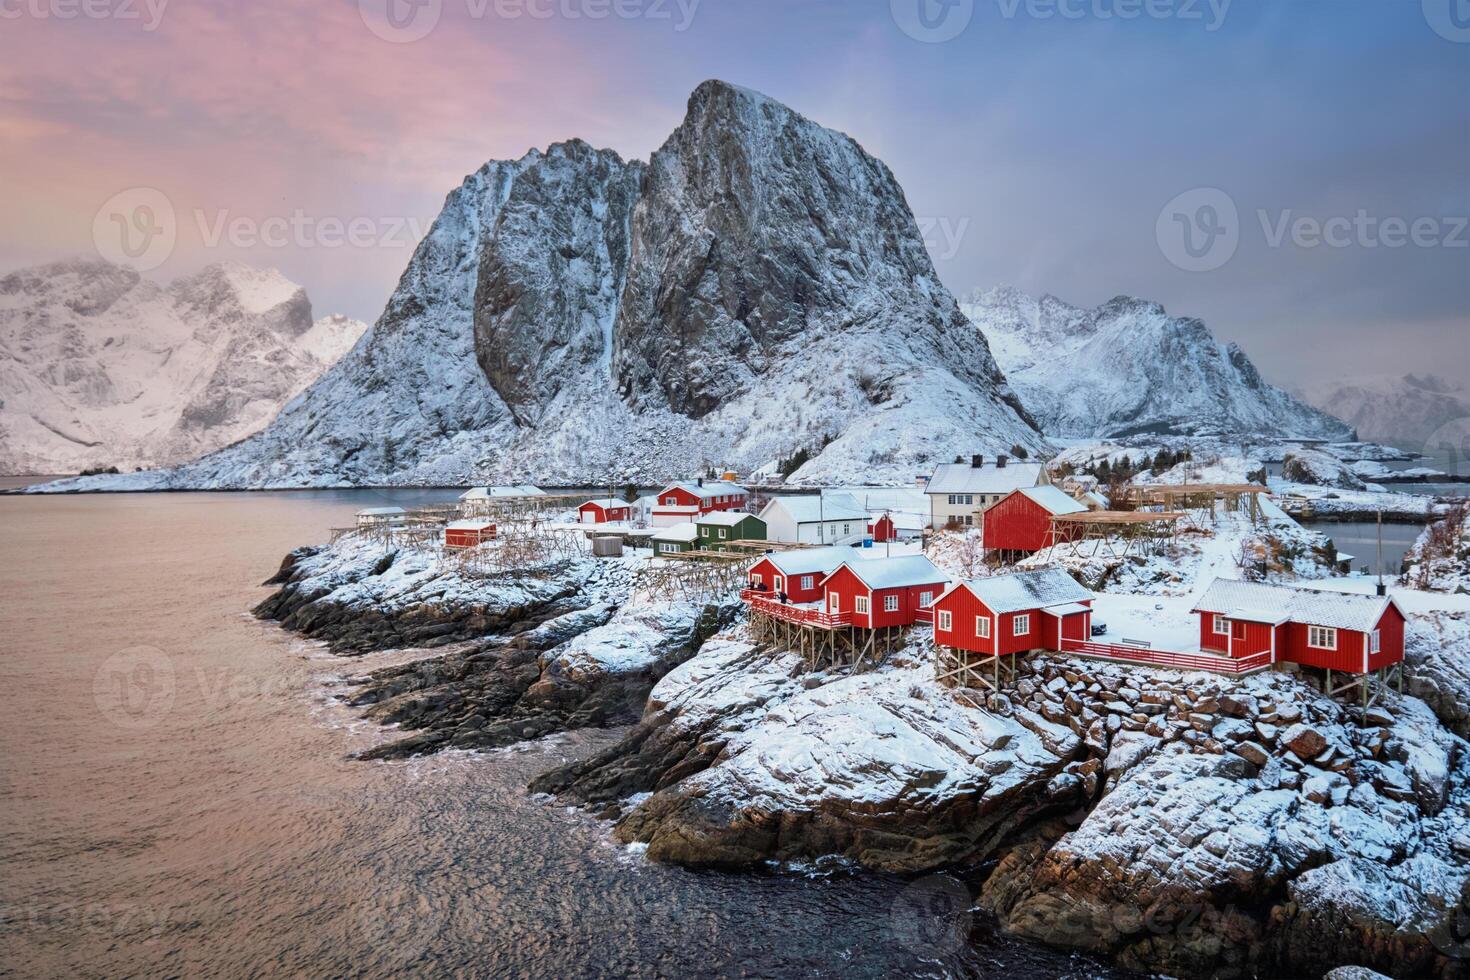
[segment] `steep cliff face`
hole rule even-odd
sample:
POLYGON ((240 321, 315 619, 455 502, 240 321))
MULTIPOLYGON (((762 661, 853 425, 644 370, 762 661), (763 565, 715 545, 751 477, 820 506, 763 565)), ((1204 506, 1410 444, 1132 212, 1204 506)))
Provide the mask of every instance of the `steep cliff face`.
POLYGON ((1045 446, 978 334, 936 277, 917 227, 893 175, 848 137, 825 129, 760 94, 710 81, 692 93, 686 119, 647 165, 574 141, 483 167, 450 196, 370 335, 258 437, 170 473, 87 486, 302 486, 348 484, 445 484, 527 478, 549 483, 603 482, 610 474, 654 482, 714 463, 750 472, 801 449, 821 450, 797 475, 800 480, 902 480, 955 453, 1045 446))
POLYGON ((1350 439, 1351 427, 1267 383, 1237 344, 1219 342, 1201 320, 1170 316, 1160 304, 1121 296, 1090 310, 1075 307, 1049 295, 1038 300, 1006 286, 972 294, 964 304, 965 312, 990 341, 1002 369, 1046 433, 1060 437, 1105 437, 1147 433, 1303 436, 1350 439))
POLYGON ((0 281, 0 473, 63 472, 98 466, 134 467, 175 464, 240 439, 256 431, 360 337, 366 325, 340 316, 314 321, 306 291, 277 273, 237 264, 215 265, 163 288, 130 270, 97 261, 74 260, 18 271, 0 281))

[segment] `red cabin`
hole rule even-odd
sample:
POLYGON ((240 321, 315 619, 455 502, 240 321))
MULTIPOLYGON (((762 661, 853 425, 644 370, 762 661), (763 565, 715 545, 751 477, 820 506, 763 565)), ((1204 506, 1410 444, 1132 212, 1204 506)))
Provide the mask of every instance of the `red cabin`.
POLYGON ((707 481, 702 478, 693 483, 685 482, 672 484, 658 494, 651 511, 651 521, 654 526, 670 526, 674 524, 691 522, 698 516, 716 511, 745 510, 748 500, 748 492, 743 488, 725 481, 707 481))
POLYGON ((1062 639, 1084 641, 1090 637, 1092 593, 1075 581, 1065 570, 1055 567, 972 580, 952 586, 934 604, 934 642, 938 646, 992 656, 1003 656, 1040 649, 1060 651, 1062 639))
POLYGON ((474 548, 495 539, 497 535, 497 525, 493 521, 478 519, 467 519, 452 522, 447 525, 444 532, 444 547, 452 549, 474 548))
POLYGON ((1236 658, 1270 652, 1272 662, 1290 662, 1334 671, 1367 674, 1402 662, 1404 649, 1405 615, 1393 598, 1216 579, 1192 610, 1200 615, 1200 649, 1236 658))
POLYGON ((851 548, 829 547, 767 554, 751 566, 748 572, 749 590, 776 598, 784 593, 788 601, 794 603, 821 603, 824 599, 823 580, 851 554, 851 548))
POLYGON ((633 513, 633 504, 612 498, 590 500, 579 507, 578 511, 580 523, 593 524, 631 521, 633 513))
POLYGON ((826 578, 823 584, 827 615, 850 614, 850 625, 868 629, 909 626, 922 617, 927 618, 929 608, 948 583, 948 577, 924 555, 846 561, 826 578))
POLYGON ((1087 511, 1087 507, 1054 486, 1047 485, 1020 488, 1011 492, 987 509, 983 516, 983 545, 988 550, 1025 554, 1035 553, 1055 543, 1052 527, 1053 517, 1087 511))
POLYGON ((876 543, 884 543, 897 540, 897 533, 895 523, 890 515, 885 514, 868 524, 868 536, 876 543))

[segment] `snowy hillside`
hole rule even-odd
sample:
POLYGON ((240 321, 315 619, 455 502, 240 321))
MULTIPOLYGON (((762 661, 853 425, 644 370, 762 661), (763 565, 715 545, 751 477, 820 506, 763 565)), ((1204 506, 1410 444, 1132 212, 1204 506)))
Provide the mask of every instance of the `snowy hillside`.
POLYGON ((1091 310, 1075 307, 1049 295, 1037 299, 1006 286, 973 293, 961 307, 983 333, 1007 378, 1048 435, 1065 438, 1112 437, 1145 434, 1313 436, 1340 439, 1351 437, 1350 427, 1265 382, 1239 346, 1219 343, 1199 319, 1169 316, 1159 304, 1121 296, 1091 310))
POLYGON ((340 316, 313 322, 307 293, 276 272, 234 264, 213 266, 164 288, 126 269, 98 261, 74 260, 18 271, 0 281, 0 473, 75 472, 87 467, 172 465, 239 440, 258 430, 356 341, 366 325, 340 316))
POLYGON ((445 484, 526 479, 555 484, 603 480, 611 470, 648 482, 688 473, 706 461, 748 472, 804 448, 815 455, 795 476, 806 481, 890 480, 907 484, 937 458, 1044 445, 978 334, 939 281, 901 189, 888 169, 851 141, 754 92, 709 81, 692 93, 684 121, 646 165, 574 140, 483 167, 453 191, 368 337, 259 436, 169 474, 84 484, 89 487, 239 487, 356 484, 445 484))
POLYGON ((1328 382, 1309 388, 1302 393, 1308 402, 1343 419, 1356 428, 1362 438, 1416 448, 1422 446, 1433 452, 1443 442, 1459 447, 1465 446, 1470 435, 1470 392, 1463 386, 1435 376, 1410 374, 1399 377, 1381 376, 1328 382))

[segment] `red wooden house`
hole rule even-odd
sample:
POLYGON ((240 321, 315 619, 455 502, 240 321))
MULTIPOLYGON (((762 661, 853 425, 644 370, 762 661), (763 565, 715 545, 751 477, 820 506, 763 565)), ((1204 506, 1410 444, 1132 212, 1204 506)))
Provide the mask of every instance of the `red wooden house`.
POLYGON ((748 572, 749 592, 778 599, 783 593, 789 603, 823 603, 825 596, 822 583, 830 573, 843 563, 851 554, 851 549, 844 547, 828 547, 766 554, 751 566, 748 572))
POLYGON ((1058 542, 1053 533, 1052 521, 1054 517, 1086 511, 1087 507, 1055 486, 1044 485, 1019 488, 1011 492, 984 511, 983 519, 983 544, 985 549, 1018 554, 1032 554, 1058 542))
POLYGON ((876 543, 884 543, 897 540, 897 533, 895 523, 890 515, 884 514, 869 523, 868 530, 868 536, 876 543))
POLYGON ((829 616, 847 614, 850 625, 865 629, 879 629, 913 625, 919 618, 927 618, 930 606, 947 585, 949 578, 924 555, 846 561, 827 576, 823 584, 826 611, 829 616))
POLYGON ((1405 615, 1394 599, 1387 597, 1216 579, 1192 610, 1200 615, 1200 649, 1238 659, 1268 652, 1272 662, 1290 662, 1332 671, 1367 674, 1398 664, 1403 660, 1405 615))
POLYGON ((605 498, 596 500, 590 500, 579 507, 578 511, 580 523, 593 524, 631 521, 633 513, 633 504, 612 498, 605 498))
POLYGON ((453 549, 475 548, 497 537, 497 524, 493 521, 482 519, 465 519, 452 522, 446 525, 444 533, 444 547, 453 549))
POLYGON ((716 511, 746 510, 749 494, 744 488, 725 481, 710 481, 700 478, 693 483, 682 482, 669 485, 657 495, 651 513, 651 524, 661 527, 693 521, 698 516, 716 511))

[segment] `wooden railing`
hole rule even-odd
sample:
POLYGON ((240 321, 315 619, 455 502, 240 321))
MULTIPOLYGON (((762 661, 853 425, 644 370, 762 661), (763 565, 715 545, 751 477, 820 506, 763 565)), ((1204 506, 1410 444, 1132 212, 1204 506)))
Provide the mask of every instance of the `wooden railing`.
POLYGON ((1063 652, 1127 663, 1186 670, 1201 670, 1234 675, 1244 674, 1270 666, 1274 656, 1268 651, 1241 658, 1213 655, 1200 652, 1186 653, 1068 639, 1063 641, 1063 652))
POLYGON ((748 589, 740 591, 740 598, 750 604, 752 609, 788 622, 813 625, 825 628, 851 625, 852 613, 846 612, 832 614, 817 606, 807 606, 782 603, 771 597, 769 592, 748 589))

